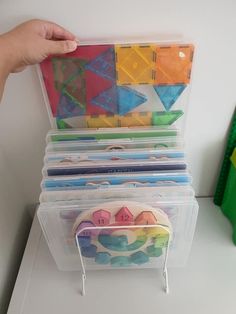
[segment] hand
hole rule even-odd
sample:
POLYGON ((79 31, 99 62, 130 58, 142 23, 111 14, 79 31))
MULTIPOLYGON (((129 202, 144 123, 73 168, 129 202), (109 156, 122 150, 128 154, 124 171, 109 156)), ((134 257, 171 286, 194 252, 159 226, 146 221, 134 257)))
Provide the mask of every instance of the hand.
POLYGON ((51 54, 62 54, 74 51, 77 47, 76 37, 71 33, 60 26, 51 22, 39 20, 31 20, 18 26, 9 32, 0 36, 0 50, 2 50, 3 56, 0 55, 8 68, 8 72, 17 72, 25 68, 25 66, 38 63, 42 61, 51 54))

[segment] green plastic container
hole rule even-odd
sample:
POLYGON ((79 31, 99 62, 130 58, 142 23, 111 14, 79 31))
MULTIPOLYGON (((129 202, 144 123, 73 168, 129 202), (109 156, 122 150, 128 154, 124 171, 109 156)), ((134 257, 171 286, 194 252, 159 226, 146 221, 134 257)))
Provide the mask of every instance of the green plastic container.
POLYGON ((226 187, 222 204, 222 210, 225 216, 229 219, 232 224, 233 228, 233 241, 236 246, 236 147, 230 159, 231 163, 229 175, 227 181, 226 187))

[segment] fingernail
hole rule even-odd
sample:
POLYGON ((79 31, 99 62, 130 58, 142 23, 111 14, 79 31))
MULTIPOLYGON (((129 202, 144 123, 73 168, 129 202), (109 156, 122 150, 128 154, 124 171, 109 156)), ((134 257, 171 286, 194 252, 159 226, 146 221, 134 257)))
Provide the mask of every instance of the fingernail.
POLYGON ((76 36, 75 40, 78 46, 80 43, 80 41, 76 36))
POLYGON ((67 41, 67 46, 68 52, 72 52, 72 51, 76 50, 77 46, 77 42, 75 41, 67 41))

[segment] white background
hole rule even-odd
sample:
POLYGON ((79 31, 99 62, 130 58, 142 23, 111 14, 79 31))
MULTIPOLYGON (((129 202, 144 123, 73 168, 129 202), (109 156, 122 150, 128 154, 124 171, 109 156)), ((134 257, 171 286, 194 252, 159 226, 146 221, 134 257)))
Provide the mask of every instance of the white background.
MULTIPOLYGON (((236 2, 232 0, 180 0, 176 1, 172 0, 134 0, 119 1, 109 0, 68 0, 64 1, 48 0, 33 1, 27 0, 0 0, 0 32, 6 31, 11 27, 27 19, 36 17, 52 20, 68 28, 80 38, 147 36, 154 34, 161 36, 174 37, 183 36, 195 43, 196 49, 191 93, 188 111, 186 134, 186 145, 195 188, 197 195, 209 196, 213 194, 217 174, 226 136, 226 132, 235 106, 236 96, 235 89, 236 57, 236 2)), ((45 143, 44 139, 49 126, 48 119, 35 69, 31 68, 23 73, 11 75, 6 86, 4 97, 0 106, 0 151, 4 158, 0 158, 1 179, 0 202, 1 215, 0 226, 1 233, 0 242, 0 247, 5 249, 5 255, 1 254, 0 267, 0 279, 3 288, 12 259, 16 251, 13 252, 13 242, 22 243, 24 231, 20 237, 17 232, 27 206, 38 201, 41 172, 45 143), (6 192, 10 191, 9 196, 5 197, 6 192), (11 232, 4 231, 10 228, 11 232)))

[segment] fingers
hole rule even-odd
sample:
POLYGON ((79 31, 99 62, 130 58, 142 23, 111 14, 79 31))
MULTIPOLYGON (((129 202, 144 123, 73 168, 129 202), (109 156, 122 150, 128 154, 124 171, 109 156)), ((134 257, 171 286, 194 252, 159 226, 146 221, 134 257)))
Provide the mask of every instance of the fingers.
POLYGON ((73 34, 62 27, 54 23, 50 22, 45 22, 45 26, 46 35, 46 39, 61 39, 70 40, 72 41, 76 39, 75 35, 73 35, 73 34))
POLYGON ((75 41, 69 40, 59 41, 55 41, 47 40, 47 55, 56 54, 62 54, 72 52, 77 49, 77 44, 75 41))

